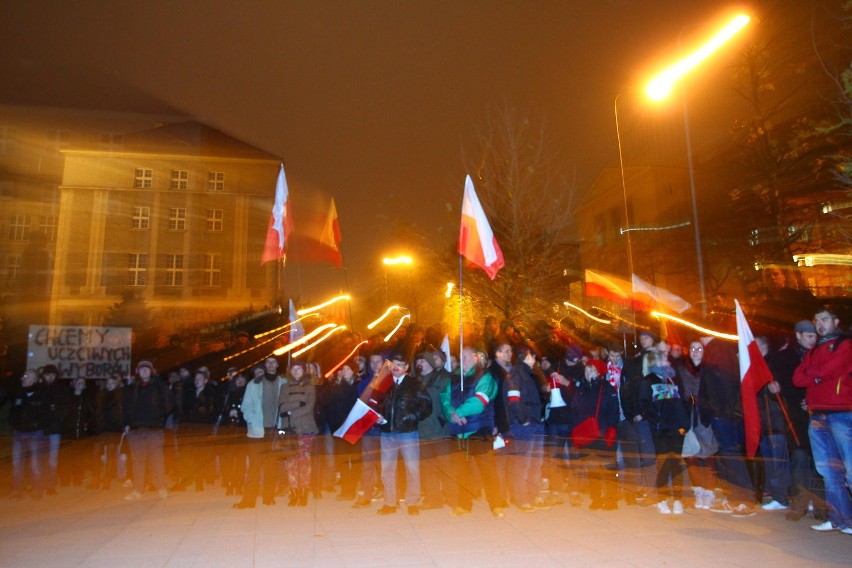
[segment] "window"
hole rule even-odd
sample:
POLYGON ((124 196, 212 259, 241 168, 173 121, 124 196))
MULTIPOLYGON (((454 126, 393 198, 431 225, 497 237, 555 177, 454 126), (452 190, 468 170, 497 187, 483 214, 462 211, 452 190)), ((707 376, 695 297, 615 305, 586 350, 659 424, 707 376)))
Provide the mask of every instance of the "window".
POLYGON ((25 215, 11 215, 8 236, 9 241, 26 241, 29 236, 29 218, 25 215))
POLYGON ((168 230, 179 231, 185 230, 186 226, 186 208, 169 208, 169 219, 168 230))
POLYGON ((186 190, 188 187, 188 170, 171 170, 171 174, 170 189, 175 190, 186 190))
POLYGON ((140 207, 134 206, 132 213, 132 221, 131 228, 139 230, 148 230, 150 225, 150 207, 140 207))
POLYGON ((208 191, 224 191, 224 172, 220 172, 208 171, 208 191))
POLYGON ((223 230, 223 210, 219 209, 208 209, 207 211, 206 230, 212 232, 219 232, 223 230))
POLYGON ((124 135, 112 132, 104 132, 100 134, 100 141, 101 149, 107 151, 120 151, 123 147, 123 136, 124 135))
POLYGON ((151 169, 139 168, 135 168, 134 188, 139 188, 146 189, 152 187, 152 181, 153 177, 151 169))
POLYGON ((17 280, 21 265, 21 255, 11 255, 7 257, 6 270, 6 276, 8 281, 11 282, 17 280))
POLYGON ((209 287, 218 287, 221 283, 221 255, 215 254, 209 254, 205 256, 204 278, 203 285, 209 287))
POLYGON ((128 268, 128 286, 145 286, 147 278, 148 255, 143 253, 131 253, 127 256, 129 257, 128 268))
POLYGON ((183 286, 184 262, 184 255, 180 254, 167 254, 166 279, 166 286, 183 286))
POLYGON ((46 236, 48 241, 52 242, 56 242, 56 236, 58 221, 56 216, 42 216, 40 219, 39 230, 46 236))

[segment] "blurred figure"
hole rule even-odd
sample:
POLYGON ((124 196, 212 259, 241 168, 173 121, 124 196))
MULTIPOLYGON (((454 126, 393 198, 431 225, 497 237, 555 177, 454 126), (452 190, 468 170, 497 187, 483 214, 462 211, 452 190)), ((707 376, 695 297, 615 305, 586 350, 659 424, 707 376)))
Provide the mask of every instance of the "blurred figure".
POLYGON ((133 456, 133 466, 132 470, 133 490, 124 498, 130 501, 140 499, 145 488, 146 470, 161 499, 168 497, 166 486, 164 463, 164 427, 166 418, 172 411, 173 403, 170 393, 166 385, 160 381, 151 362, 144 360, 138 363, 136 371, 137 381, 127 389, 124 398, 124 413, 126 438, 133 456))
POLYGON ((59 372, 56 366, 51 364, 44 367, 41 371, 42 392, 45 406, 44 422, 43 426, 48 445, 47 454, 47 459, 44 482, 47 495, 57 495, 56 487, 59 481, 59 466, 62 426, 69 410, 70 400, 70 395, 67 384, 59 382, 59 372))
POLYGON ((474 499, 484 491, 492 516, 502 518, 507 505, 504 488, 500 480, 494 458, 494 400, 500 396, 496 381, 485 369, 483 359, 473 347, 465 347, 462 351, 463 378, 453 374, 450 381, 440 393, 440 402, 443 416, 449 423, 449 432, 454 443, 450 455, 452 480, 446 491, 452 516, 462 516, 471 512, 474 499))
POLYGON ((237 509, 255 508, 260 486, 261 476, 263 480, 263 504, 274 505, 277 480, 277 462, 269 454, 269 448, 280 422, 279 418, 278 403, 282 387, 286 384, 287 380, 278 374, 279 363, 275 357, 268 357, 264 362, 262 371, 257 371, 252 381, 247 384, 242 406, 242 410, 247 426, 249 468, 242 500, 233 506, 237 509))
POLYGON ((449 451, 448 438, 449 433, 448 424, 439 410, 441 407, 440 394, 448 387, 451 376, 443 367, 444 361, 441 351, 424 351, 417 354, 414 361, 417 377, 423 385, 432 401, 433 412, 418 424, 418 433, 420 441, 421 483, 423 498, 422 509, 435 509, 443 507, 445 499, 443 486, 448 485, 446 476, 446 457, 449 451))
POLYGON ((46 406, 41 385, 38 384, 38 372, 34 369, 28 369, 21 378, 19 388, 14 389, 10 398, 11 404, 9 420, 12 431, 12 489, 10 497, 14 499, 21 499, 25 491, 29 490, 31 497, 36 500, 41 498, 44 487, 44 473, 47 439, 44 433, 46 406))
MULTIPOLYGON (((337 371, 335 379, 329 385, 327 404, 327 414, 329 427, 332 433, 342 426, 358 397, 358 376, 355 371, 358 364, 352 361, 345 361, 337 371)), ((340 475, 341 490, 337 500, 352 500, 356 498, 357 485, 361 474, 361 450, 360 443, 352 444, 342 438, 332 437, 335 461, 335 469, 340 475)))

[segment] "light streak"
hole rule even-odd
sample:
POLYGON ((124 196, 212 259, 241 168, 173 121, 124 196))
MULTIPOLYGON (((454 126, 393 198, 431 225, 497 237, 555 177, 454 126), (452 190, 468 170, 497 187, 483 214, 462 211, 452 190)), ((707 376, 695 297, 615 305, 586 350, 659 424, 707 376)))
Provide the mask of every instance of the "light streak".
POLYGON ((612 324, 611 320, 604 319, 594 316, 588 312, 581 308, 566 301, 562 303, 567 307, 574 309, 580 312, 589 318, 600 323, 607 324, 612 324))
POLYGON ((350 300, 352 296, 348 295, 341 295, 333 298, 319 305, 301 309, 297 311, 297 315, 304 315, 313 312, 317 311, 334 303, 343 300, 350 300))
POLYGON ((819 265, 836 265, 847 266, 852 265, 852 255, 840 254, 824 254, 814 253, 810 254, 794 255, 792 260, 800 266, 805 266, 809 267, 819 265))
POLYGON ((708 335, 714 336, 723 339, 734 341, 738 341, 739 337, 738 335, 722 333, 699 326, 698 325, 683 319, 663 313, 652 310, 651 315, 658 319, 666 319, 674 321, 708 335))
POLYGON ((359 350, 361 346, 368 343, 368 340, 365 340, 358 344, 342 359, 324 375, 325 379, 329 378, 350 358, 359 350))
POLYGON ((307 351, 313 348, 325 340, 333 334, 341 330, 346 329, 347 326, 341 325, 331 329, 326 333, 314 342, 293 353, 292 356, 297 357, 307 351))
POLYGON ((393 305, 388 308, 379 318, 367 325, 367 329, 372 329, 387 317, 393 310, 398 309, 402 309, 397 305, 393 305))
POLYGON ((291 326, 295 323, 303 320, 310 317, 318 317, 320 314, 312 313, 305 316, 299 318, 295 320, 277 328, 255 335, 254 338, 257 339, 278 331, 281 331, 291 326))
POLYGON ((329 323, 318 327, 301 338, 278 349, 273 352, 274 356, 279 356, 289 352, 299 346, 306 343, 324 331, 337 326, 335 323, 329 323))
POLYGON ((383 264, 388 265, 405 264, 409 264, 409 265, 413 263, 413 259, 410 256, 403 255, 393 258, 383 258, 383 264))
POLYGON ((445 294, 445 298, 450 298, 452 294, 452 291, 454 287, 454 283, 450 282, 448 283, 447 284, 447 288, 445 294))
POLYGON ((410 314, 405 314, 407 315, 402 316, 399 321, 395 328, 382 340, 386 342, 389 341, 391 337, 395 334, 402 325, 405 320, 406 319, 411 317, 410 314))
POLYGON ((683 227, 691 225, 691 221, 687 221, 680 223, 666 226, 654 227, 637 227, 619 228, 619 233, 624 234, 628 232, 641 231, 658 231, 674 229, 683 227))
POLYGON ((740 31, 750 20, 749 16, 743 14, 737 16, 709 40, 695 51, 667 68, 649 82, 646 91, 647 96, 653 100, 663 100, 669 95, 675 83, 718 49, 740 31))

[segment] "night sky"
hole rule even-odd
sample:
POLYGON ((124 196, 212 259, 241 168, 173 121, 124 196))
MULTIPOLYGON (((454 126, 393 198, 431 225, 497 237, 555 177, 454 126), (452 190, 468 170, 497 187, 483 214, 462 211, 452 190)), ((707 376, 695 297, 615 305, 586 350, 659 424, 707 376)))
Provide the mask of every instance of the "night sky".
MULTIPOLYGON (((481 127, 488 107, 506 103, 533 117, 542 117, 555 142, 564 173, 576 178, 579 191, 588 187, 603 167, 617 163, 617 147, 612 108, 615 96, 673 60, 680 30, 688 25, 720 23, 736 5, 702 0, 614 0, 498 2, 210 1, 5 1, 0 22, 0 103, 31 104, 117 110, 166 111, 186 114, 284 159, 291 192, 321 191, 336 198, 350 280, 373 278, 382 256, 394 250, 381 242, 398 221, 416 223, 447 243, 456 238, 465 171, 461 152, 481 127)), ((319 276, 331 290, 345 285, 333 267, 306 268, 306 277, 319 276)))

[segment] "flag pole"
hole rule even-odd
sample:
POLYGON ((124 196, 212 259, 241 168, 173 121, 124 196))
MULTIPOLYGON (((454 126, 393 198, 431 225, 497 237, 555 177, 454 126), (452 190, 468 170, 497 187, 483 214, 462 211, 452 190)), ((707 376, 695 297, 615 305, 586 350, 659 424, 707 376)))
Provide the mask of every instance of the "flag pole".
MULTIPOLYGON (((342 266, 344 273, 344 282, 347 296, 348 295, 351 297, 349 284, 348 281, 348 270, 342 250, 338 249, 340 253, 342 266)), ((349 320, 350 330, 354 330, 354 326, 353 321, 351 305, 351 299, 346 302, 347 303, 349 315, 349 320)))
POLYGON ((458 357, 459 359, 459 371, 461 387, 461 391, 464 392, 464 371, 462 363, 462 354, 464 346, 463 327, 463 260, 463 256, 460 252, 459 257, 459 336, 460 347, 458 357))

